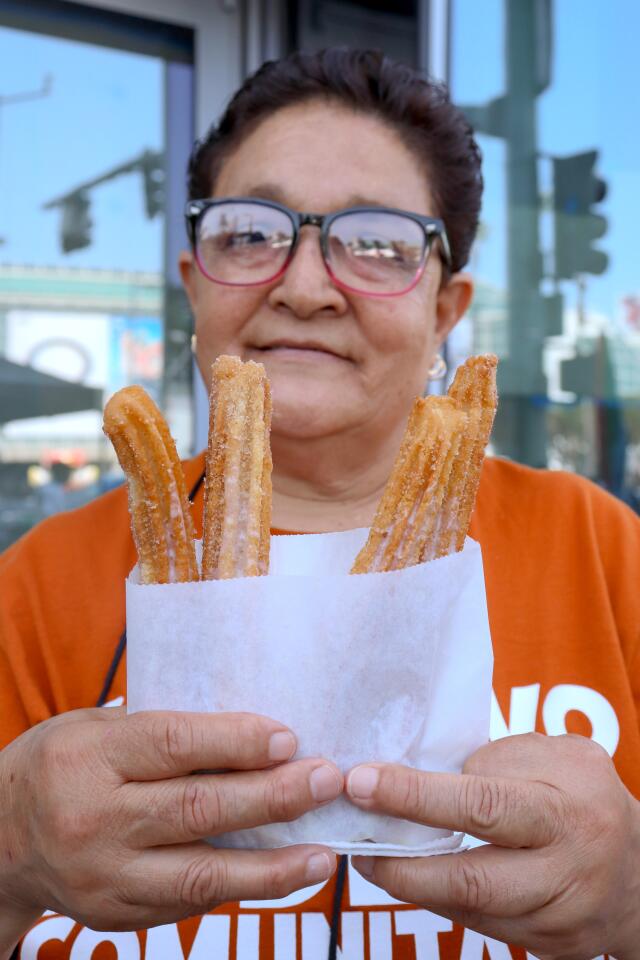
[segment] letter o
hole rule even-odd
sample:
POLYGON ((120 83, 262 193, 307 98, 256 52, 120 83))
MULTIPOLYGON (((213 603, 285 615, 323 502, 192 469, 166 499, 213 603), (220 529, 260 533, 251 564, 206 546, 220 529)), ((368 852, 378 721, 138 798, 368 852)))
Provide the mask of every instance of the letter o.
POLYGON ((619 741, 620 729, 617 716, 611 704, 601 693, 589 687, 571 684, 560 684, 551 689, 545 699, 542 712, 543 721, 546 733, 551 736, 567 734, 566 717, 568 712, 575 710, 585 714, 592 726, 592 739, 603 747, 609 755, 613 757, 619 741))
POLYGON ((83 928, 74 942, 70 955, 70 960, 90 960, 96 947, 103 942, 109 942, 115 947, 118 960, 140 960, 140 943, 136 932, 106 932, 94 931, 88 928, 83 928))

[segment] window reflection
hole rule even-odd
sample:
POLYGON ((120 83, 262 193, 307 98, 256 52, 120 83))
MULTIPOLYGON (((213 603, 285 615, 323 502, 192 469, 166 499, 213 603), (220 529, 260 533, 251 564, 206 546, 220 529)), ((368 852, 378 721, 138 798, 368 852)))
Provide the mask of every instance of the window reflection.
MULTIPOLYGON (((0 161, 0 550, 44 516, 79 505, 122 480, 113 452, 101 431, 102 409, 108 395, 128 383, 140 383, 167 409, 183 455, 190 448, 188 314, 166 280, 167 206, 171 187, 165 154, 166 91, 176 70, 165 59, 0 26, 0 61, 4 66, 0 103, 2 138, 0 161), (168 379, 180 403, 169 404, 168 379)), ((180 193, 185 167, 181 158, 180 193)), ((173 206, 182 208, 182 194, 173 206)))
POLYGON ((640 213, 639 129, 629 124, 626 97, 634 82, 632 38, 640 27, 640 8, 628 0, 615 18, 594 4, 579 19, 570 0, 541 4, 504 4, 494 0, 480 6, 469 0, 455 0, 452 27, 452 93, 476 127, 483 152, 486 190, 482 225, 471 263, 479 286, 470 317, 471 331, 457 349, 492 350, 500 356, 501 403, 494 436, 497 452, 531 464, 579 471, 640 509, 640 325, 637 320, 638 280, 633 238, 640 213), (478 72, 478 50, 488 51, 493 43, 495 57, 483 56, 483 70, 478 72))

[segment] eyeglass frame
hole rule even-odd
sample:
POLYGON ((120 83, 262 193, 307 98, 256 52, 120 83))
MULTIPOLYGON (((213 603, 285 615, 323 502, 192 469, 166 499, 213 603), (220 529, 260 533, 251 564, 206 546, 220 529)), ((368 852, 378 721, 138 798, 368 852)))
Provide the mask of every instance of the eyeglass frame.
POLYGON ((331 281, 338 287, 365 297, 382 298, 402 296, 414 289, 423 275, 434 240, 440 240, 444 263, 448 271, 452 271, 452 260, 450 246, 443 220, 401 209, 377 205, 361 205, 344 208, 327 214, 296 211, 276 201, 244 196, 188 200, 185 209, 186 228, 197 265, 205 278, 221 285, 239 287, 252 287, 273 283, 284 275, 296 252, 302 227, 313 226, 320 228, 320 245, 323 262, 331 281), (376 213, 382 212, 403 216, 415 222, 422 228, 425 242, 421 262, 410 285, 401 291, 385 292, 367 292, 351 286, 340 280, 331 269, 327 243, 328 234, 332 223, 347 213, 376 213), (249 203, 278 210, 289 218, 293 226, 293 239, 285 261, 276 274, 265 280, 245 282, 226 281, 209 276, 200 260, 197 243, 197 228, 199 220, 207 210, 228 203, 249 203))

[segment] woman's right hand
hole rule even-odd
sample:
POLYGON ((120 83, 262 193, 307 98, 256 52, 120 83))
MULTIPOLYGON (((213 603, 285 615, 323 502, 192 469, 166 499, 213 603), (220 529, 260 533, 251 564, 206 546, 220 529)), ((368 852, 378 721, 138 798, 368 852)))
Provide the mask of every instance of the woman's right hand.
POLYGON ((202 914, 224 901, 282 897, 296 889, 327 879, 335 869, 335 855, 326 847, 302 845, 268 851, 212 849, 202 838, 256 825, 290 820, 337 797, 343 789, 343 777, 333 763, 316 758, 286 762, 296 750, 295 736, 280 723, 254 714, 216 714, 148 712, 127 716, 123 708, 75 710, 39 724, 18 738, 0 754, 0 904, 26 916, 35 910, 53 909, 97 930, 137 930, 202 914), (223 773, 192 773, 204 769, 223 773))

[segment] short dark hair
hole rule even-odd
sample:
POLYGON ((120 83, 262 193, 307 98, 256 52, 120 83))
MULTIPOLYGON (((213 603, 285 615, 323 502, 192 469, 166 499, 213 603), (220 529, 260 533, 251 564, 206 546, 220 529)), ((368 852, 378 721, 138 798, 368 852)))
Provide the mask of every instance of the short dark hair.
POLYGON ((205 137, 194 145, 188 169, 188 191, 190 199, 201 199, 212 195, 219 172, 226 158, 259 123, 281 108, 313 100, 335 101, 358 111, 379 117, 394 129, 425 167, 436 206, 436 213, 445 223, 452 253, 452 271, 459 270, 466 264, 478 224, 483 186, 480 151, 469 123, 462 112, 452 104, 446 86, 426 79, 410 67, 392 60, 379 51, 335 47, 312 53, 296 52, 283 59, 264 63, 237 91, 219 122, 211 126, 205 137))

